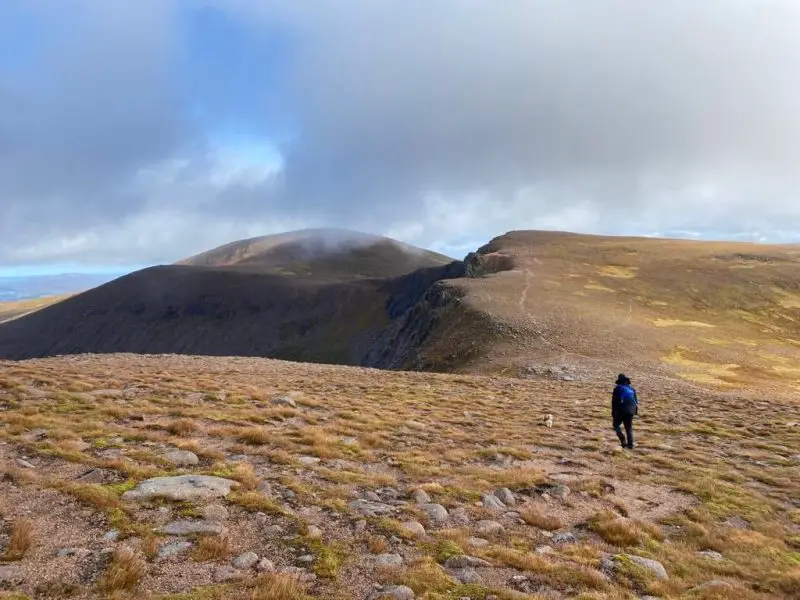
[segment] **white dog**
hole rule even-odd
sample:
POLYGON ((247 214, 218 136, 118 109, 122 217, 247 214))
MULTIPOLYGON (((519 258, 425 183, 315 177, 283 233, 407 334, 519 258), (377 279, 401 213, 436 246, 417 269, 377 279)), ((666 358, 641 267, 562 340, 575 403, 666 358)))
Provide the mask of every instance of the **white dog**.
POLYGON ((545 427, 552 428, 553 424, 553 415, 551 414, 547 414, 544 420, 545 427))

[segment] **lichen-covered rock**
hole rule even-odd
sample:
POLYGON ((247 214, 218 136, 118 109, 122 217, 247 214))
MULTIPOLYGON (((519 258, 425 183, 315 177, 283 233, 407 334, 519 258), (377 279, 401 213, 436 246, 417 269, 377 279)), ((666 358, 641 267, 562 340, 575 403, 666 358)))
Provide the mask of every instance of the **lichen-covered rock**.
POLYGON ((184 501, 189 502, 227 496, 233 487, 238 485, 236 481, 219 477, 199 475, 182 475, 169 477, 158 477, 144 480, 133 490, 125 492, 122 496, 122 500, 129 501, 147 500, 159 498, 175 501, 184 501))

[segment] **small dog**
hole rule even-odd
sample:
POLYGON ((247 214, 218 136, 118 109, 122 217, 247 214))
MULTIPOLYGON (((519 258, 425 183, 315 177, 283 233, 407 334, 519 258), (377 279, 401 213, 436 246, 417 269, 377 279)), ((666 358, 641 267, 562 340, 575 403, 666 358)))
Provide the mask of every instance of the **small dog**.
POLYGON ((553 415, 548 413, 544 419, 544 425, 548 428, 552 428, 553 424, 553 415))

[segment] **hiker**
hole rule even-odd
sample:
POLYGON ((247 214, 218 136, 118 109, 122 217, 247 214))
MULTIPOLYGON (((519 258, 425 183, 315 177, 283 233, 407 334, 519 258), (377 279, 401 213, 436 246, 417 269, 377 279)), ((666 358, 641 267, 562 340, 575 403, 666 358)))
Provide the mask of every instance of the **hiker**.
POLYGON ((638 412, 638 400, 635 389, 631 385, 631 381, 625 374, 619 374, 615 384, 612 396, 612 412, 613 426, 623 448, 633 449, 633 433, 632 426, 634 417, 638 412), (621 429, 623 423, 625 428, 625 435, 621 429))

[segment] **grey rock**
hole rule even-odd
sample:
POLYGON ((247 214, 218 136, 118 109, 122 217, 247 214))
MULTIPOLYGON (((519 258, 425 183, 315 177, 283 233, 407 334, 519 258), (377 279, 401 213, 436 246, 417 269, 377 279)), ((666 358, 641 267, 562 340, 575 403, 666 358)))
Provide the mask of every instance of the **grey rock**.
POLYGON ((632 562, 636 565, 650 572, 655 577, 661 580, 665 580, 669 579, 668 573, 662 564, 655 560, 628 554, 616 555, 613 559, 616 567, 619 563, 620 558, 624 558, 632 562))
POLYGON ((365 516, 373 516, 386 515, 392 513, 394 509, 392 506, 378 502, 372 502, 362 499, 357 499, 348 504, 349 508, 355 512, 365 516))
POLYGON ((303 555, 297 558, 298 562, 306 564, 310 564, 314 562, 315 558, 313 555, 309 554, 305 555, 303 555))
POLYGON ((372 491, 368 491, 363 494, 363 498, 369 501, 374 502, 381 502, 382 500, 380 496, 376 493, 372 491))
POLYGON ((367 524, 368 523, 364 520, 360 520, 355 523, 354 528, 357 533, 360 533, 366 530, 367 524))
POLYGON ((36 467, 35 465, 25 459, 19 458, 15 461, 20 467, 28 469, 35 469, 36 467))
POLYGON ((714 561, 724 561, 723 555, 718 552, 710 550, 702 551, 697 553, 700 555, 714 561))
POLYGON ((492 494, 482 494, 482 503, 484 507, 493 512, 502 512, 507 509, 506 505, 502 502, 495 496, 492 494))
POLYGON ((490 542, 484 538, 474 537, 470 537, 468 540, 468 545, 473 548, 484 548, 489 546, 490 542))
POLYGON ((551 546, 547 545, 537 547, 534 551, 535 555, 542 556, 552 554, 555 552, 551 546))
POLYGON ((160 546, 157 552, 157 558, 160 560, 164 560, 168 558, 182 554, 192 548, 193 544, 186 541, 175 541, 166 543, 160 546))
POLYGON ((500 522, 489 520, 481 520, 476 525, 475 530, 478 534, 486 536, 495 536, 502 535, 506 532, 504 527, 500 522))
POLYGON ((516 505, 516 500, 512 492, 507 488, 501 488, 496 490, 494 494, 504 505, 508 507, 512 507, 516 505))
POLYGON ((227 496, 230 492, 232 487, 239 485, 235 481, 219 477, 199 475, 182 475, 170 477, 158 477, 145 480, 140 483, 135 490, 130 490, 122 495, 122 500, 148 500, 156 498, 162 498, 175 501, 195 501, 227 496))
POLYGON ((272 487, 270 483, 266 481, 262 481, 257 485, 257 490, 264 495, 269 497, 273 496, 273 492, 272 487))
POLYGON ((464 555, 450 556, 444 563, 444 567, 450 569, 481 568, 487 568, 493 566, 488 561, 475 557, 464 555))
POLYGON ((248 455, 244 454, 234 454, 236 455, 231 455, 228 460, 231 462, 245 462, 249 460, 249 459, 248 455))
POLYGON ((480 584, 483 580, 481 576, 472 568, 466 568, 457 570, 452 573, 453 579, 458 583, 466 585, 473 584, 480 584))
POLYGON ((374 562, 376 566, 381 567, 398 567, 402 565, 404 561, 402 556, 398 554, 381 554, 374 557, 374 562))
POLYGON ((266 514, 262 512, 260 512, 255 515, 255 519, 258 524, 263 525, 267 523, 268 522, 268 518, 266 514))
POLYGON ((725 525, 732 528, 742 530, 746 530, 750 529, 750 523, 746 520, 737 516, 733 516, 735 517, 731 517, 725 521, 725 525))
POLYGON ((221 535, 227 532, 227 528, 223 525, 217 522, 201 521, 182 520, 171 522, 157 530, 160 532, 170 535, 183 536, 200 534, 215 535, 221 535))
POLYGON ((231 563, 235 569, 241 569, 246 570, 251 568, 255 566, 259 561, 259 557, 256 553, 252 552, 246 552, 234 558, 231 563))
POLYGON ((77 557, 78 559, 82 559, 87 557, 91 555, 92 551, 86 548, 64 548, 57 551, 56 556, 61 557, 77 557))
POLYGON ((413 490, 411 497, 413 501, 417 504, 431 504, 431 499, 428 493, 421 489, 413 490))
POLYGON ((118 541, 120 536, 120 532, 116 529, 112 529, 112 530, 106 533, 103 537, 104 541, 114 542, 118 541))
POLYGON ((229 566, 222 566, 213 571, 212 580, 216 583, 226 583, 236 581, 242 579, 245 574, 229 566))
POLYGON ((298 460, 303 466, 310 467, 316 466, 320 464, 321 459, 317 457, 307 456, 299 456, 298 460))
POLYGON ((427 504, 423 504, 419 507, 425 512, 432 523, 443 523, 447 521, 449 517, 448 511, 440 504, 435 504, 429 503, 427 504))
POLYGON ((0 565, 0 583, 4 584, 17 585, 21 584, 24 580, 24 574, 20 567, 13 565, 0 565))
POLYGON ((553 535, 552 541, 557 544, 575 543, 577 540, 576 536, 572 533, 568 532, 556 533, 558 534, 553 535))
POLYGON ((375 491, 380 497, 388 499, 394 500, 398 499, 400 494, 395 488, 389 487, 384 487, 375 491))
POLYGON ((571 489, 567 486, 563 484, 559 484, 551 490, 552 495, 562 502, 571 494, 571 489))
POLYGON ((414 600, 415 595, 412 589, 405 586, 389 586, 372 593, 367 596, 367 600, 414 600))
POLYGON ((408 521, 404 523, 403 522, 402 527, 405 532, 413 537, 424 537, 426 533, 425 527, 417 521, 408 521))
POLYGON ((288 396, 281 396, 272 399, 271 402, 273 405, 284 406, 293 408, 297 408, 297 404, 295 400, 288 396))
POLYGON ((458 525, 468 525, 470 521, 469 515, 464 507, 458 507, 450 512, 450 518, 453 524, 458 525))
POLYGON ((205 520, 219 522, 227 520, 229 517, 229 512, 227 508, 220 504, 208 504, 210 505, 203 506, 200 512, 205 520))
POLYGON ((266 558, 262 558, 259 562, 256 567, 259 572, 264 573, 274 573, 276 569, 273 562, 266 558))
POLYGON ((104 483, 113 477, 111 472, 103 469, 93 468, 85 472, 75 479, 83 483, 94 483, 99 484, 104 483))
POLYGON ((199 458, 193 452, 182 450, 176 450, 178 449, 169 451, 164 454, 165 459, 175 466, 195 466, 199 464, 199 458))

